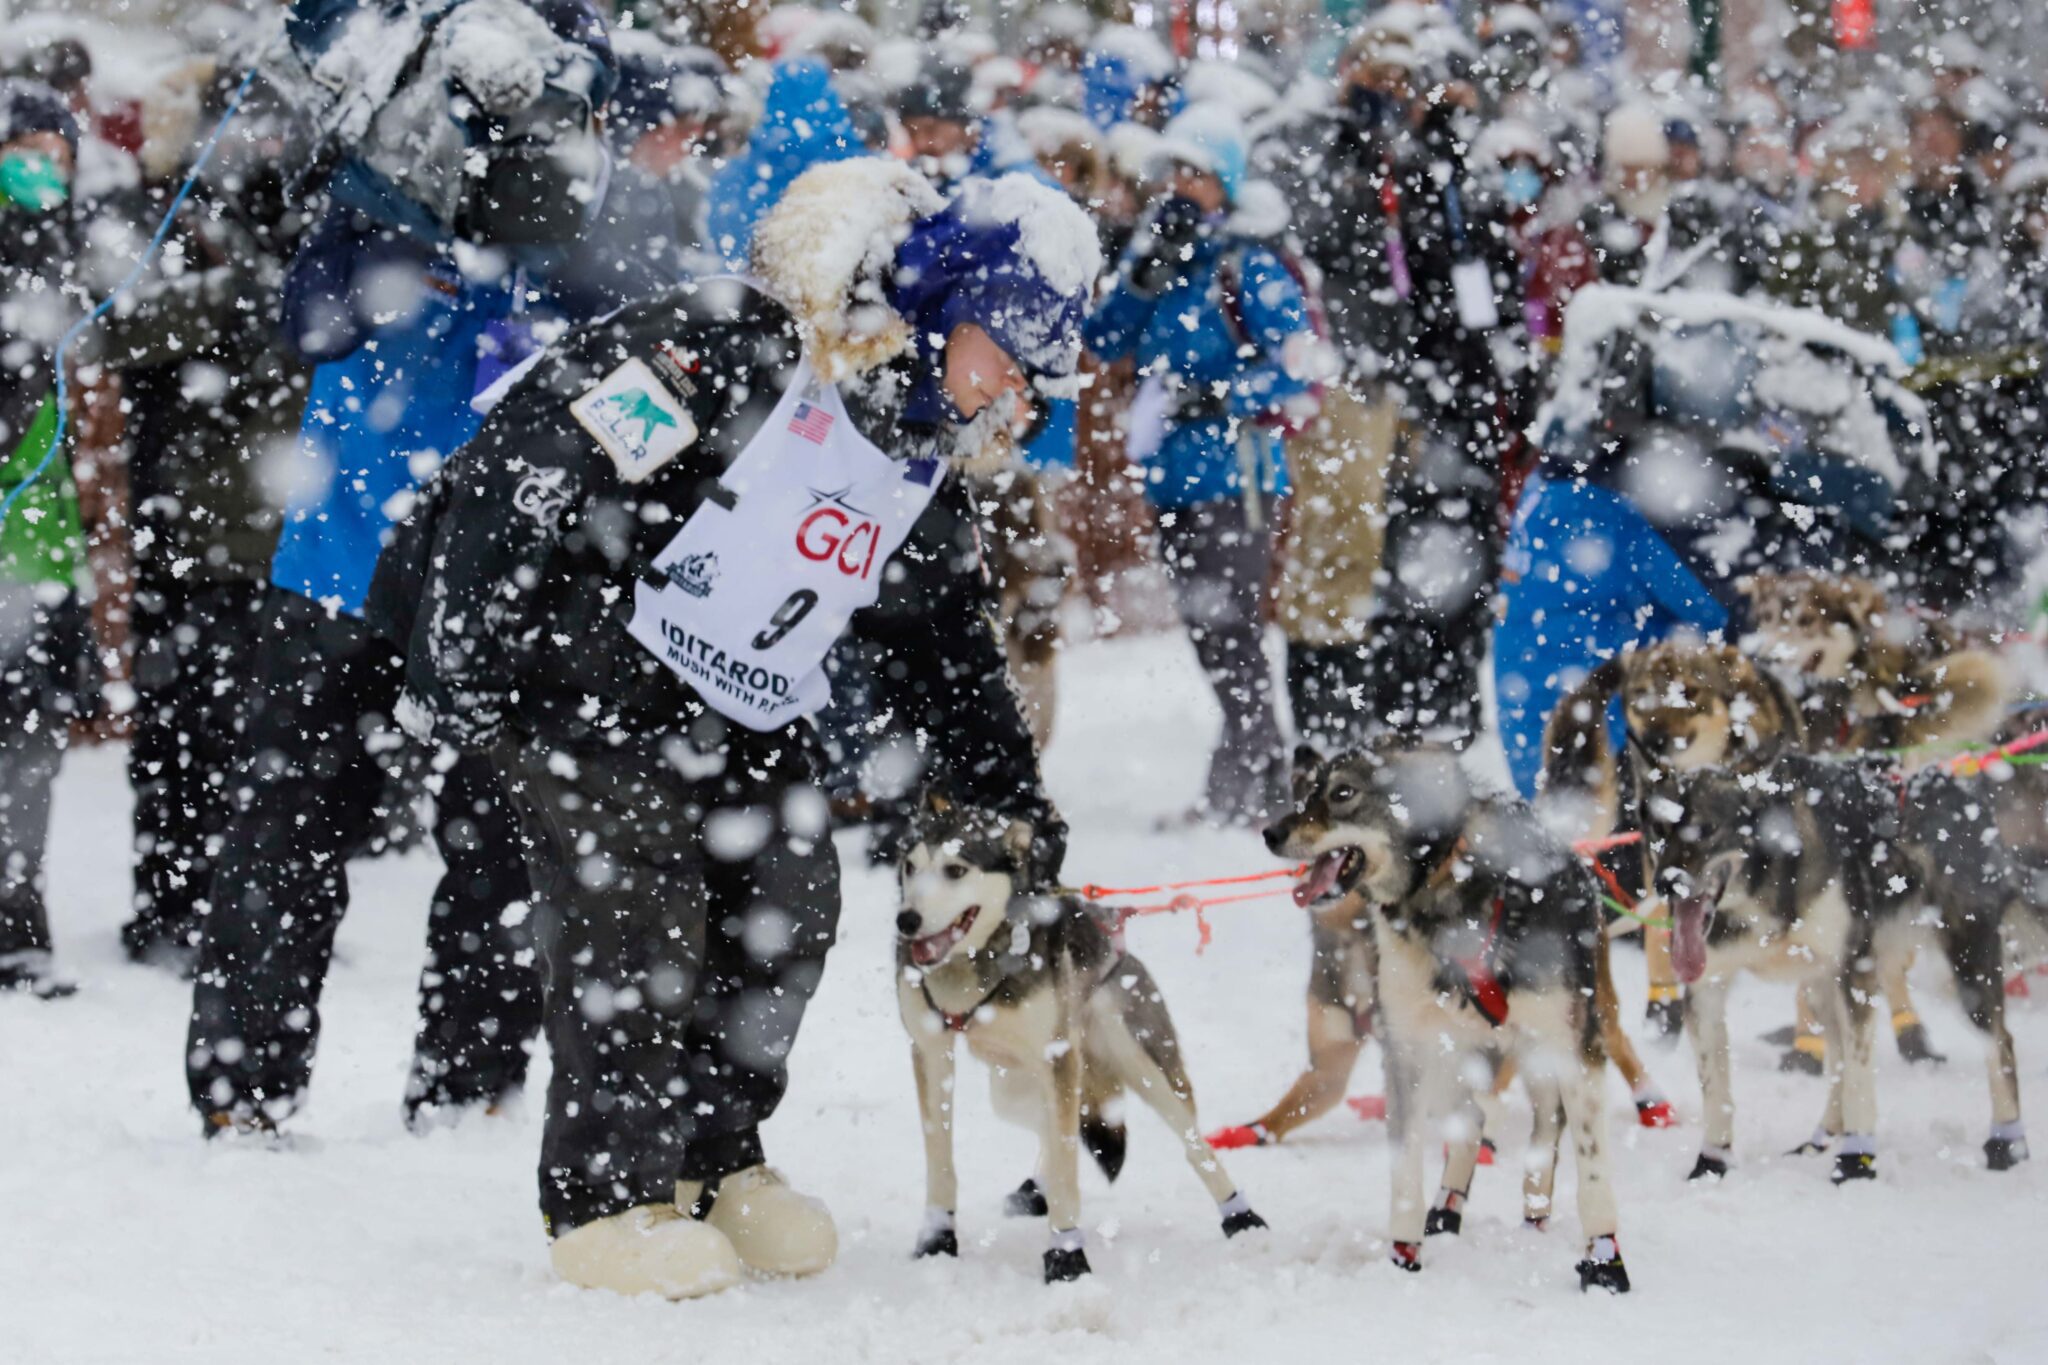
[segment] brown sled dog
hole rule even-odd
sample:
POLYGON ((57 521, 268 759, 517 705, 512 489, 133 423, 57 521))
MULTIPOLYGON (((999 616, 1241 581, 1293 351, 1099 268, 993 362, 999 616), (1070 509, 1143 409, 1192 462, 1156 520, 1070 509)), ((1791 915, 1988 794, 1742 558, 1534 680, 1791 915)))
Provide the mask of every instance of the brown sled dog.
POLYGON ((2000 660, 1991 650, 1968 644, 1951 626, 1893 603, 1876 583, 1864 578, 1800 572, 1753 575, 1736 585, 1750 604, 1754 628, 1745 644, 1768 665, 1789 677, 1803 690, 1810 748, 1849 752, 1990 739, 2004 718, 2013 687, 2000 660))
MULTIPOLYGON (((1823 751, 1831 746, 1813 744, 1798 702, 1773 673, 1731 646, 1668 641, 1620 655, 1598 666, 1557 705, 1547 728, 1543 805, 1552 810, 1569 810, 1590 834, 1609 832, 1619 824, 1620 760, 1609 744, 1605 718, 1610 697, 1621 694, 1634 788, 1639 793, 1661 777, 1715 768, 1755 774, 1789 753, 1823 751)), ((1910 956, 1890 962, 1881 982, 1891 1008, 1895 1042, 1908 1061, 1939 1061, 1914 1010, 1906 977, 1910 956)), ((1802 997, 1801 1021, 1783 1066, 1819 1073, 1821 1060, 1819 1021, 1802 997)))
MULTIPOLYGON (((1306 994, 1309 1064, 1272 1108, 1240 1129, 1226 1130, 1229 1145, 1266 1145, 1283 1141, 1289 1134, 1330 1112, 1343 1099, 1350 1077, 1373 1029, 1378 963, 1372 931, 1371 906, 1359 892, 1318 902, 1298 887, 1296 898, 1310 914, 1312 958, 1306 994)), ((1628 1083, 1643 1127, 1661 1127, 1670 1124, 1670 1109, 1620 1024, 1620 1008, 1604 937, 1595 952, 1595 1010, 1607 1054, 1628 1083)), ((1295 755, 1296 770, 1307 770, 1319 759, 1312 749, 1302 748, 1295 755)), ((1496 1096, 1513 1081, 1514 1068, 1510 1062, 1497 1073, 1496 1096)))

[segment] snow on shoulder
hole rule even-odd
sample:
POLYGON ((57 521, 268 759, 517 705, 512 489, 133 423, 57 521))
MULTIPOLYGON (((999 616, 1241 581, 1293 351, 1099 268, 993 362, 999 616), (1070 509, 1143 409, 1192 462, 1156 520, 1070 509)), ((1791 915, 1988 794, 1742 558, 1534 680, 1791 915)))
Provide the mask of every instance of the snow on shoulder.
POLYGON ((1635 332, 1653 347, 1658 363, 1703 392, 1712 391, 1745 420, 1766 418, 1773 411, 1797 416, 1802 427, 1810 423, 1826 454, 1864 466, 1897 488, 1906 482, 1910 463, 1931 474, 1937 461, 1925 405, 1901 383, 1908 368, 1888 339, 1853 329, 1817 311, 1703 290, 1654 290, 1592 284, 1575 295, 1564 314, 1563 347, 1546 400, 1528 431, 1541 448, 1570 433, 1590 431, 1606 398, 1602 378, 1613 336, 1635 332), (1721 333, 1740 335, 1743 341, 1712 342, 1721 333))
POLYGON ((1015 173, 992 179, 969 180, 956 198, 962 221, 977 225, 1014 224, 1019 232, 1019 251, 1027 258, 1041 279, 1058 294, 1070 297, 1088 292, 1102 272, 1100 245, 1093 223, 1064 193, 1027 174, 1015 173))

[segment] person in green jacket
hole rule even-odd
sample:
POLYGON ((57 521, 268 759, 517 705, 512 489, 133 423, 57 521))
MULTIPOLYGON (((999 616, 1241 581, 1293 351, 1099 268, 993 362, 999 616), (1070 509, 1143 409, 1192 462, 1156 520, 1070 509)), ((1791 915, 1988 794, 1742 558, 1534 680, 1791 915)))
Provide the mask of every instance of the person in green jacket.
POLYGON ((58 431, 55 350, 61 331, 79 311, 65 281, 73 252, 67 203, 78 138, 76 125, 55 92, 37 82, 0 82, 0 301, 0 455, 0 498, 11 503, 0 526, 0 989, 28 989, 46 997, 69 993, 70 987, 54 970, 43 883, 51 789, 73 717, 88 708, 92 694, 89 631, 81 590, 86 552, 69 464, 62 449, 35 478, 58 431))

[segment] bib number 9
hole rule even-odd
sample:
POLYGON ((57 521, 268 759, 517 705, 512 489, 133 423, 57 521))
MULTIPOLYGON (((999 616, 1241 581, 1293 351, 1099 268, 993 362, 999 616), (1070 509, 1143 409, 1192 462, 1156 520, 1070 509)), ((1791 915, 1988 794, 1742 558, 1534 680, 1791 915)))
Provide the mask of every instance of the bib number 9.
POLYGON ((765 628, 752 639, 752 648, 758 651, 770 649, 806 618, 818 601, 818 595, 813 589, 805 588, 793 592, 772 614, 765 628))

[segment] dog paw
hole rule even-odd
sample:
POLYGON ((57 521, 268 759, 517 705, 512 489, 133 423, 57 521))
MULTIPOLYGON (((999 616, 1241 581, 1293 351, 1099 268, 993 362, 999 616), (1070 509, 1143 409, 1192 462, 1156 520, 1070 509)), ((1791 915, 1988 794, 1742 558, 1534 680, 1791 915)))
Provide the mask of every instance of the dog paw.
POLYGON ((1677 1119, 1669 1101, 1662 1099, 1643 1099, 1635 1102, 1638 1125, 1647 1129, 1667 1129, 1677 1126, 1677 1119))
POLYGON ((1078 1248, 1070 1249, 1053 1248, 1046 1251, 1043 1258, 1044 1280, 1048 1284, 1075 1281, 1092 1272, 1084 1250, 1078 1248))
POLYGON ((1729 1162, 1724 1158, 1702 1152, 1697 1159, 1694 1167, 1687 1179, 1697 1181, 1705 1178, 1722 1179, 1728 1175, 1730 1169, 1729 1162))
POLYGON ((1221 1225, 1225 1238, 1233 1238, 1244 1232, 1269 1228, 1267 1222, 1253 1210, 1247 1207, 1233 1211, 1222 1219, 1221 1225))
POLYGON ((1876 1180, 1875 1154, 1869 1153, 1852 1153, 1845 1152, 1837 1155, 1830 1181, 1839 1186, 1854 1181, 1876 1180))
POLYGON ((2022 1162, 2028 1160, 2030 1155, 2024 1138, 1992 1137, 1985 1142, 1984 1149, 1988 1169, 1995 1171, 2005 1171, 2013 1169, 2022 1162))
POLYGON ((1005 1198, 1004 1213, 1010 1217, 1043 1217, 1047 1215, 1048 1207, 1043 1193, 1034 1178, 1028 1178, 1005 1198))
POLYGON ((959 1244, 955 1230, 949 1228, 919 1238, 914 1254, 914 1260, 937 1256, 960 1257, 959 1244))
POLYGON ((1397 1241, 1393 1243, 1391 1259, 1393 1264, 1402 1270, 1413 1273, 1420 1271, 1422 1267, 1420 1259, 1421 1247, 1419 1243, 1397 1241))
POLYGON ((1548 1217, 1544 1215, 1525 1215, 1523 1222, 1523 1227, 1528 1230, 1539 1233, 1548 1233, 1548 1217))
POLYGON ((1221 1151, 1269 1145, 1273 1140, 1269 1132, 1262 1124, 1236 1125, 1222 1128, 1207 1136, 1205 1140, 1211 1148, 1221 1151))
POLYGON ((1895 1036, 1896 1046, 1900 1056, 1909 1063, 1939 1066, 1945 1064, 1948 1059, 1945 1055, 1935 1051, 1929 1042, 1923 1025, 1914 1023, 1898 1031, 1895 1036))
POLYGON ((1599 1289, 1615 1295, 1630 1293, 1631 1285, 1625 1265, 1617 1251, 1609 1260, 1584 1259, 1578 1262, 1576 1267, 1582 1292, 1599 1289))
POLYGON ((1778 1068, 1781 1073, 1802 1074, 1816 1077, 1825 1074, 1825 1062, 1822 1056, 1795 1047, 1786 1050, 1780 1056, 1778 1068))
POLYGON ((1822 1129, 1816 1129, 1812 1136, 1786 1153, 1791 1156, 1803 1156, 1825 1154, 1830 1150, 1835 1137, 1822 1129))
POLYGON ((1425 1236, 1444 1235, 1459 1235, 1462 1227, 1462 1211, 1440 1207, 1431 1209, 1427 1216, 1425 1226, 1425 1236))

